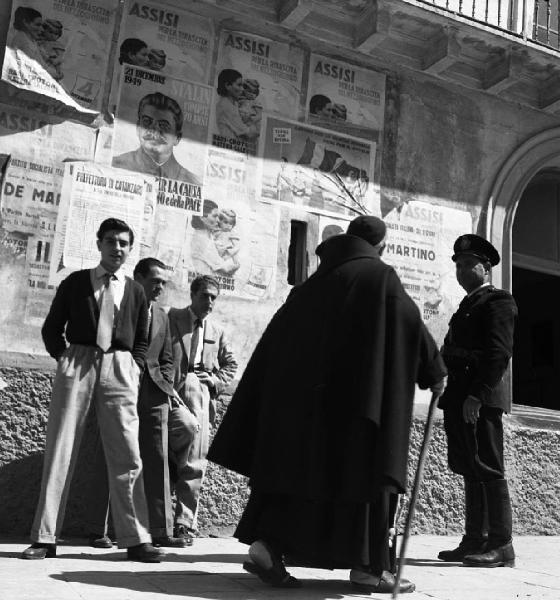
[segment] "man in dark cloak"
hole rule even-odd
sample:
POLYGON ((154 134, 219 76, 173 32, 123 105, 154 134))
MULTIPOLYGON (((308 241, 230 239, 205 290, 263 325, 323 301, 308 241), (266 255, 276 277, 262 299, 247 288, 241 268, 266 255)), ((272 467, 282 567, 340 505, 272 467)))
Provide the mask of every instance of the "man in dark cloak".
MULTIPOLYGON (((315 250, 322 261, 318 269, 307 281, 295 288, 268 325, 249 362, 210 449, 209 459, 250 478, 251 495, 234 536, 251 546, 245 568, 273 586, 294 587, 300 583, 285 570, 283 556, 287 556, 291 563, 322 568, 350 568, 350 581, 371 592, 393 592, 395 566, 390 559, 389 530, 393 523, 397 494, 405 492, 409 440, 415 385, 441 393, 446 372, 435 343, 422 322, 418 309, 405 291, 395 271, 380 259, 385 245, 386 227, 381 219, 362 215, 351 222, 346 233, 328 238, 315 250)), ((414 584, 403 580, 400 592, 413 591, 414 584)))

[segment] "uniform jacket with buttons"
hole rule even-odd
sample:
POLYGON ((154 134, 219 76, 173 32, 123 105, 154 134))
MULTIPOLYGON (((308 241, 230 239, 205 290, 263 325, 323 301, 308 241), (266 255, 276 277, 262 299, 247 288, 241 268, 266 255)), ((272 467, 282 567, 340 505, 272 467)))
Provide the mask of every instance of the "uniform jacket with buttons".
POLYGON ((504 377, 512 352, 515 320, 517 316, 517 308, 514 298, 506 291, 490 286, 485 286, 463 299, 456 313, 452 316, 442 350, 442 355, 448 370, 448 385, 440 400, 439 407, 444 408, 452 403, 462 403, 469 394, 479 399, 483 406, 499 408, 508 413, 511 409, 511 399, 504 377))

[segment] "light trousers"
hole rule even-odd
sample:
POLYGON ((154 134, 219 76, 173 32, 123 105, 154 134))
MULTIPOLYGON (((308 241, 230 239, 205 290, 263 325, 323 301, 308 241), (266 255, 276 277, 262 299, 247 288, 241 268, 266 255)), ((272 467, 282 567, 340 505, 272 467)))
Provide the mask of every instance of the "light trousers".
POLYGON ((137 406, 139 369, 130 353, 126 351, 113 351, 105 353, 93 346, 71 345, 60 358, 54 382, 48 420, 46 444, 40 495, 31 532, 32 542, 54 543, 62 528, 69 489, 90 405, 94 403, 107 465, 113 520, 119 548, 125 548, 152 541, 148 529, 148 513, 144 491, 138 436, 138 419, 137 406))
POLYGON ((181 395, 186 406, 174 405, 170 411, 168 424, 169 430, 169 437, 170 459, 175 462, 176 472, 175 491, 176 495, 175 524, 184 526, 194 531, 196 526, 200 492, 207 465, 206 457, 208 453, 210 424, 209 423, 210 397, 208 387, 200 382, 195 373, 188 373, 181 395))

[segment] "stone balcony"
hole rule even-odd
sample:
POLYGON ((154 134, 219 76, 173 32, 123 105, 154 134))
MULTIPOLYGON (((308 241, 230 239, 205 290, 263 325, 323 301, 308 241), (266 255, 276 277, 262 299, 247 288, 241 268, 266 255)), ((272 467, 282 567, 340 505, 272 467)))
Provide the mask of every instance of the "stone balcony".
MULTIPOLYGON (((370 64, 374 68, 391 69, 399 67, 431 74, 439 78, 514 102, 552 113, 560 112, 560 38, 558 32, 558 0, 200 0, 191 4, 193 8, 219 19, 225 27, 246 30, 249 23, 252 31, 266 35, 275 35, 309 46, 312 51, 332 53, 335 45, 338 57, 370 64)), ((183 0, 173 0, 178 6, 183 0)))

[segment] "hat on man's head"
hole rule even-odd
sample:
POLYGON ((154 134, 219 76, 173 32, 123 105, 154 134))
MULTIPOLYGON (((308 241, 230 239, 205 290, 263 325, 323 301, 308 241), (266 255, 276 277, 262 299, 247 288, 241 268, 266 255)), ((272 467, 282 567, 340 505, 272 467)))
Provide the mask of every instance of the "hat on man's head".
POLYGON ((453 247, 454 253, 451 260, 456 261, 457 257, 461 255, 472 255, 484 262, 489 262, 492 266, 496 266, 500 261, 500 255, 494 246, 487 240, 475 234, 466 234, 459 237, 455 242, 453 247))
POLYGON ((380 243, 385 238, 386 232, 386 226, 383 220, 377 217, 368 215, 361 215, 350 222, 347 230, 347 234, 353 235, 361 238, 368 242, 374 246, 380 243))

